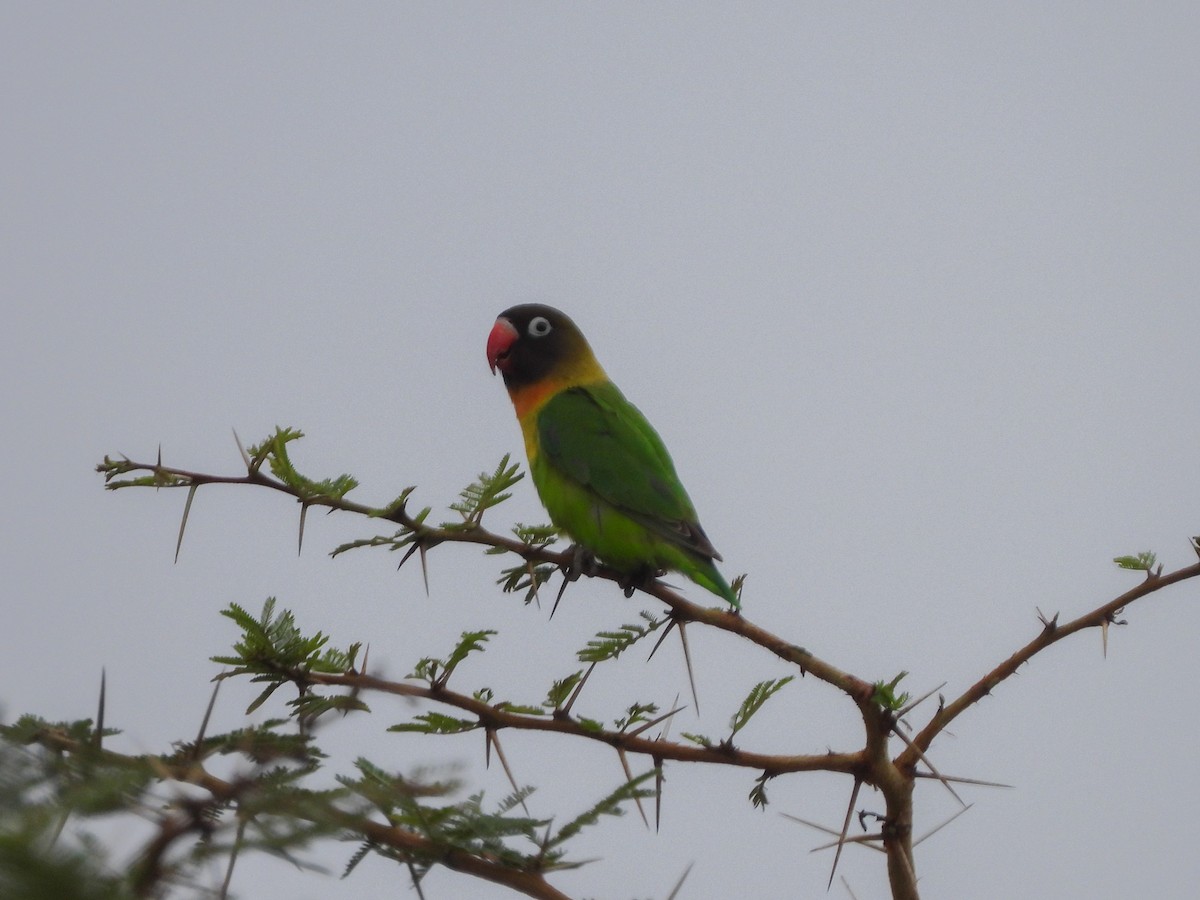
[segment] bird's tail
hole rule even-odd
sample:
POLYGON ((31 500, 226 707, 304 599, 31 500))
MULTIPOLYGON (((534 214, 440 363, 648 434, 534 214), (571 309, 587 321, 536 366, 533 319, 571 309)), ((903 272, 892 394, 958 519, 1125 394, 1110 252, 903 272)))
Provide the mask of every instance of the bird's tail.
POLYGON ((726 600, 734 610, 740 610, 740 599, 710 559, 697 559, 692 570, 685 572, 694 582, 726 600))

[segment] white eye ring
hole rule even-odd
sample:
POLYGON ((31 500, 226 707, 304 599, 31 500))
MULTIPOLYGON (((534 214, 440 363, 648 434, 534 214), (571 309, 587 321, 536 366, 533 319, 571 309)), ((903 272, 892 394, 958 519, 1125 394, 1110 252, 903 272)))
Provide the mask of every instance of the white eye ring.
POLYGON ((529 334, 534 337, 541 337, 547 335, 552 329, 552 325, 545 317, 537 316, 530 321, 527 329, 529 334))

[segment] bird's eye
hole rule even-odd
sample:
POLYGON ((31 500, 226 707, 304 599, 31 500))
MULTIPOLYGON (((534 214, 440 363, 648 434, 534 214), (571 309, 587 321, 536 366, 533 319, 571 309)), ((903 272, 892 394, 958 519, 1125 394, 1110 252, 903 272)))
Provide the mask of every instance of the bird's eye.
POLYGON ((551 323, 545 317, 537 316, 530 321, 528 327, 528 333, 534 337, 541 337, 547 335, 552 329, 551 323))

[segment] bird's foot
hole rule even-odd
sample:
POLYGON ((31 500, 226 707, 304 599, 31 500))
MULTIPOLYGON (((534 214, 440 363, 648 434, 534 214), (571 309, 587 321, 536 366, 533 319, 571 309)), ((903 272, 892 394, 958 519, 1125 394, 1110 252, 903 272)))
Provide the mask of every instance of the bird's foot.
POLYGON ((632 597, 635 592, 640 589, 648 592, 649 588, 655 580, 666 574, 664 569, 642 569, 623 576, 616 582, 627 598, 632 597))
POLYGON ((578 544, 572 544, 568 549, 571 559, 560 567, 567 582, 573 582, 584 576, 590 577, 596 573, 598 566, 595 555, 588 549, 578 544))

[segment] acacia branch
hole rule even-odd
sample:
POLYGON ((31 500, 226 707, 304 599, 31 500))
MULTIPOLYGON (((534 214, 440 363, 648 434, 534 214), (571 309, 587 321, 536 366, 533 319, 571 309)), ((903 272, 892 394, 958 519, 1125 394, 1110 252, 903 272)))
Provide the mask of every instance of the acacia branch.
MULTIPOLYGON (((911 777, 901 773, 888 756, 888 739, 893 723, 891 715, 875 701, 874 685, 835 666, 748 620, 738 611, 710 608, 691 602, 658 579, 648 579, 634 586, 667 605, 678 622, 698 622, 738 635, 847 695, 857 706, 865 727, 865 747, 859 752, 818 755, 778 756, 741 751, 727 743, 707 747, 648 740, 634 735, 591 730, 566 717, 544 718, 512 713, 442 688, 428 689, 385 681, 358 674, 309 676, 313 682, 363 687, 443 702, 473 713, 484 727, 495 729, 504 727, 564 733, 606 743, 620 751, 646 754, 656 761, 667 759, 745 766, 773 774, 818 770, 844 772, 883 791, 898 840, 885 841, 896 896, 917 897, 911 847, 911 777)), ((135 470, 149 472, 158 487, 189 487, 189 496, 200 486, 208 484, 249 484, 289 494, 305 506, 320 506, 389 521, 410 533, 402 536, 424 555, 426 549, 444 543, 474 544, 512 552, 528 563, 550 564, 565 572, 571 570, 576 556, 570 549, 558 552, 484 529, 480 522, 482 511, 451 527, 431 527, 407 511, 406 494, 388 508, 374 508, 345 499, 344 495, 315 491, 310 483, 292 485, 261 472, 268 451, 263 450, 248 464, 246 476, 215 476, 156 464, 105 461, 98 469, 104 473, 111 489, 128 485, 111 479, 135 470)), ((628 575, 598 564, 587 573, 629 588, 628 575)))
MULTIPOLYGON (((566 571, 574 562, 572 550, 557 551, 529 545, 514 537, 490 531, 475 521, 448 528, 427 525, 409 514, 404 500, 388 508, 371 507, 339 496, 306 492, 263 473, 261 467, 251 468, 245 476, 218 476, 166 466, 160 463, 116 462, 107 459, 97 469, 106 474, 111 489, 127 485, 110 482, 116 475, 136 471, 145 471, 164 481, 161 487, 186 487, 190 490, 209 484, 241 484, 268 488, 289 495, 306 506, 320 506, 391 522, 413 532, 415 545, 422 548, 444 543, 465 543, 506 550, 532 563, 548 563, 566 571)), ((670 607, 679 619, 698 622, 741 636, 808 674, 844 692, 861 706, 870 704, 874 685, 819 658, 809 651, 778 636, 751 622, 740 613, 702 606, 688 600, 660 580, 650 579, 636 587, 670 607)), ((626 586, 629 576, 599 563, 588 575, 626 586)))
MULTIPOLYGON (((640 733, 598 729, 560 709, 547 717, 523 713, 445 689, 444 682, 424 686, 390 681, 357 672, 330 674, 296 670, 290 677, 309 683, 419 697, 468 712, 476 722, 464 722, 464 731, 478 726, 491 733, 506 728, 563 734, 605 743, 622 756, 635 752, 649 756, 656 766, 665 760, 739 766, 760 770, 767 776, 804 771, 843 772, 882 791, 887 809, 881 832, 893 897, 914 900, 918 897, 913 851, 913 788, 921 760, 936 774, 925 754, 936 737, 957 718, 1041 651, 1084 628, 1107 627, 1122 608, 1162 588, 1200 575, 1200 563, 1167 575, 1151 572, 1142 584, 1065 625, 1043 619, 1043 631, 936 713, 893 759, 888 746, 903 704, 877 694, 876 685, 843 670, 748 620, 740 611, 706 607, 688 600, 664 582, 652 578, 631 585, 628 575, 601 564, 589 567, 586 575, 614 582, 628 593, 638 588, 667 606, 676 624, 695 622, 735 634, 846 695, 858 708, 865 730, 863 749, 855 752, 800 755, 765 754, 740 750, 729 741, 707 746, 643 738, 640 733)), ((348 478, 316 484, 298 475, 287 458, 285 444, 299 434, 280 431, 246 460, 245 476, 217 476, 164 466, 106 459, 99 468, 112 488, 136 485, 188 488, 188 507, 197 488, 210 484, 243 484, 265 487, 294 497, 306 512, 308 506, 322 506, 393 523, 402 529, 393 539, 381 537, 353 545, 409 546, 407 557, 444 543, 472 544, 513 553, 525 561, 534 590, 545 577, 545 569, 535 574, 535 564, 554 566, 565 573, 579 570, 573 549, 554 551, 538 534, 518 530, 519 537, 491 532, 480 524, 484 511, 507 496, 501 492, 521 476, 502 462, 486 494, 487 476, 464 492, 465 505, 454 505, 465 520, 437 527, 425 524, 425 511, 412 516, 407 507, 408 490, 387 508, 377 508, 347 500, 344 495, 354 483, 348 478), (123 482, 115 477, 139 470, 152 476, 123 482), (261 471, 268 460, 282 478, 261 471)), ((538 886, 512 886, 527 893, 538 886)))
MULTIPOLYGON (((296 804, 289 804, 286 796, 274 812, 320 824, 332 824, 361 835, 368 840, 420 859, 433 859, 447 868, 502 885, 539 900, 572 900, 569 896, 550 885, 540 872, 520 869, 487 853, 473 853, 443 845, 411 830, 373 820, 328 804, 323 805, 319 814, 296 804)), ((85 747, 57 729, 47 729, 37 736, 37 743, 53 752, 83 755, 112 767, 140 767, 150 762, 160 777, 200 787, 221 803, 240 804, 256 791, 257 783, 254 779, 227 780, 214 776, 198 763, 179 764, 159 756, 137 756, 85 747)), ((191 819, 176 821, 168 818, 163 824, 161 834, 151 841, 150 850, 154 869, 147 873, 151 878, 160 871, 159 859, 169 844, 196 827, 191 819)), ((147 881, 142 887, 148 889, 151 885, 147 881)))
POLYGON ((915 766, 920 750, 927 750, 937 735, 947 728, 952 721, 988 694, 1038 653, 1071 635, 1089 628, 1107 626, 1121 610, 1134 602, 1171 585, 1200 576, 1200 562, 1164 575, 1149 573, 1143 582, 1116 598, 1065 624, 1057 624, 1057 618, 1045 620, 1043 629, 1036 637, 973 684, 957 698, 937 711, 926 725, 912 740, 912 746, 900 754, 896 761, 898 766, 907 769, 915 766))
POLYGON ((480 727, 489 730, 511 729, 561 734, 595 741, 625 752, 647 755, 657 762, 667 760, 736 766, 780 774, 807 771, 824 771, 851 774, 865 771, 865 758, 862 752, 833 752, 801 755, 769 754, 742 750, 728 743, 706 746, 643 737, 638 733, 589 728, 573 718, 564 715, 540 716, 514 712, 450 690, 392 681, 361 673, 330 674, 306 673, 303 677, 312 683, 353 688, 358 691, 368 690, 430 700, 468 712, 477 718, 480 727))

